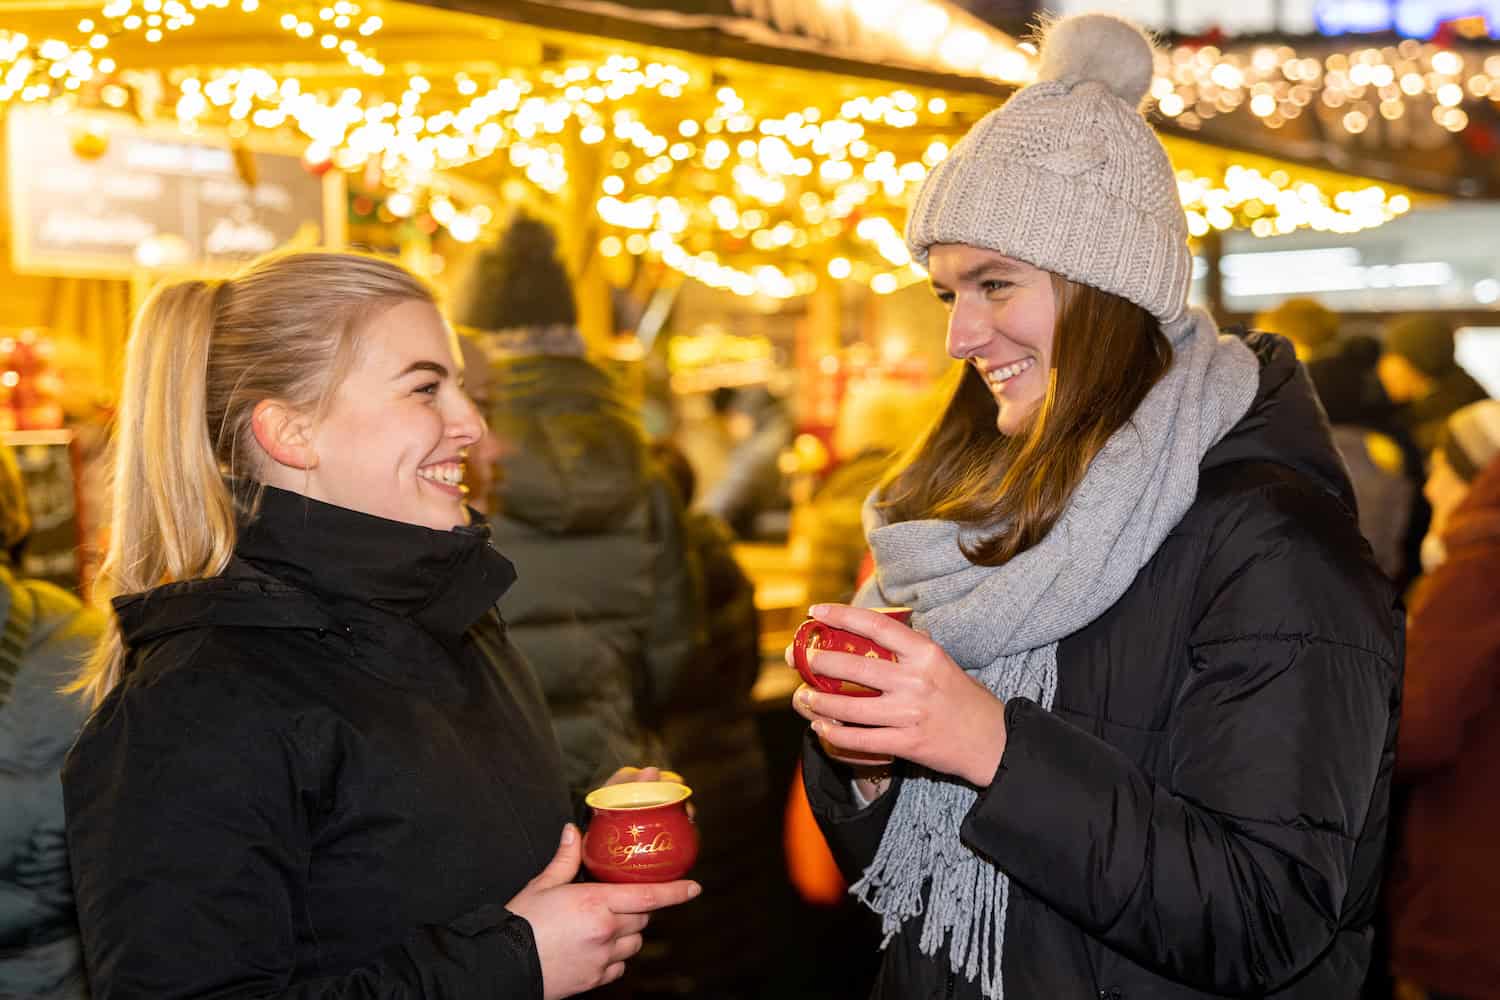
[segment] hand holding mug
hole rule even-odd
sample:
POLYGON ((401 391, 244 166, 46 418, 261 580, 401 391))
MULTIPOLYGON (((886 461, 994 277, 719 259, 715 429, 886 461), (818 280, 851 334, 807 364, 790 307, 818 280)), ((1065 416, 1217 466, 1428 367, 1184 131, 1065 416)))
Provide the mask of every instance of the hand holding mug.
MULTIPOLYGON (((881 692, 868 686, 851 683, 817 673, 813 661, 827 651, 835 651, 890 662, 895 660, 895 654, 880 644, 856 632, 831 626, 810 616, 798 628, 787 652, 789 662, 801 675, 807 687, 820 691, 857 697, 877 697, 881 692)), ((850 765, 879 767, 893 763, 890 755, 843 752, 823 738, 823 750, 836 760, 850 765)), ((910 623, 911 609, 903 607, 885 607, 869 609, 906 625, 910 623)))
POLYGON ((543 975, 544 1000, 554 1000, 590 990, 618 979, 624 972, 625 962, 639 952, 650 912, 694 899, 702 890, 696 882, 678 881, 647 885, 617 885, 574 882, 581 860, 582 839, 571 823, 565 827, 557 852, 548 866, 507 903, 507 908, 530 923, 543 975))
MULTIPOLYGON (((831 648, 816 649, 810 661, 820 679, 871 688, 880 696, 836 693, 805 683, 793 695, 794 710, 808 719, 837 760, 870 764, 872 756, 898 757, 985 788, 993 779, 1006 745, 1004 703, 960 668, 936 642, 886 613, 843 605, 821 604, 810 609, 811 617, 825 626, 859 635, 893 654, 895 663, 831 648)), ((795 660, 795 645, 788 650, 788 660, 795 660)))

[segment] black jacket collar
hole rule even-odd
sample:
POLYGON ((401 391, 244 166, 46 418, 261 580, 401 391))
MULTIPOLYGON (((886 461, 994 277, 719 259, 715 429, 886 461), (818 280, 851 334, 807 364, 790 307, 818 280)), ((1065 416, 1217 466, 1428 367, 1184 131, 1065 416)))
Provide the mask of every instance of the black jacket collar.
POLYGON ((1242 337, 1261 365, 1259 387, 1250 408, 1236 426, 1207 452, 1201 464, 1202 472, 1243 461, 1268 461, 1286 466, 1309 478, 1318 487, 1354 510, 1353 490, 1312 383, 1289 342, 1280 336, 1234 328, 1225 331, 1242 337))
POLYGON ((504 594, 517 577, 511 563, 489 545, 489 528, 476 512, 471 526, 442 531, 380 518, 267 486, 256 516, 242 527, 236 553, 244 561, 283 582, 315 594, 336 610, 349 605, 366 605, 384 613, 411 620, 445 643, 456 640, 504 594))
POLYGON ((126 643, 134 646, 171 630, 207 625, 251 627, 338 629, 367 619, 371 610, 413 623, 451 650, 457 648, 464 633, 492 607, 517 577, 511 563, 489 545, 489 528, 476 512, 471 526, 442 531, 379 518, 267 486, 256 516, 241 525, 235 561, 222 577, 167 585, 148 592, 117 598, 114 603, 126 643), (311 595, 316 601, 297 600, 298 595, 311 595))

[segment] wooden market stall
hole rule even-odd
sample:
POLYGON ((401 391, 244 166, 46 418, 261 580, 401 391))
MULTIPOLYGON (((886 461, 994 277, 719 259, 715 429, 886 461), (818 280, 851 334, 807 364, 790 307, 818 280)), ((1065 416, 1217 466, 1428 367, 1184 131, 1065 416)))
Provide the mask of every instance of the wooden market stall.
MULTIPOLYGON (((898 309, 896 292, 923 279, 899 238, 907 203, 917 185, 970 125, 1031 76, 1030 48, 941 0, 806 0, 792 5, 761 0, 440 0, 3 0, 0 4, 0 104, 7 116, 6 266, 13 324, 78 331, 108 373, 119 351, 131 302, 160 274, 218 270, 271 245, 350 242, 400 254, 409 265, 444 286, 517 205, 555 221, 578 296, 584 336, 601 352, 614 342, 616 288, 653 303, 687 280, 760 304, 797 303, 796 344, 785 361, 801 372, 836 371, 850 339, 878 356, 901 337, 875 338, 898 309)), ((1408 210, 1417 191, 1300 163, 1226 150, 1171 126, 1164 138, 1178 168, 1190 226, 1200 240, 1234 226, 1277 234, 1307 227, 1349 230, 1378 225, 1408 210)), ((828 427, 843 380, 806 378, 803 407, 828 427)))

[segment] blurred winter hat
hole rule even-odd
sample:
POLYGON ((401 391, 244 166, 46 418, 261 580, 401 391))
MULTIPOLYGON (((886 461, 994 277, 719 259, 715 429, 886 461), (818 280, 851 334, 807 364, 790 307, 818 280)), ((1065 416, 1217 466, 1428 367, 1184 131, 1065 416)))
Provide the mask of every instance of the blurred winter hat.
POLYGON ((1167 324, 1185 312, 1192 262, 1176 178, 1164 148, 1139 109, 1152 81, 1154 52, 1150 39, 1132 23, 1108 14, 1085 14, 1062 19, 1044 31, 1038 79, 980 120, 927 177, 917 195, 907 223, 906 240, 914 259, 925 265, 932 244, 959 243, 989 249, 1133 301, 1167 324))
POLYGON ((454 310, 454 322, 473 330, 476 341, 491 360, 530 355, 583 356, 585 346, 576 325, 577 315, 571 283, 559 258, 553 232, 543 221, 521 214, 511 221, 495 245, 481 253, 468 271, 454 310))
POLYGON ((1433 314, 1415 314, 1396 318, 1388 323, 1383 330, 1386 351, 1406 359, 1419 371, 1430 376, 1443 375, 1455 367, 1453 326, 1441 317, 1433 314))
POLYGON ((1275 307, 1257 314, 1253 325, 1257 329, 1286 336, 1311 353, 1321 353, 1332 347, 1338 336, 1339 322, 1338 315, 1312 298, 1294 297, 1285 300, 1275 307))
POLYGON ((1470 482, 1493 461, 1500 457, 1500 400, 1487 399, 1466 406, 1454 412, 1445 423, 1441 449, 1449 465, 1459 477, 1470 482))

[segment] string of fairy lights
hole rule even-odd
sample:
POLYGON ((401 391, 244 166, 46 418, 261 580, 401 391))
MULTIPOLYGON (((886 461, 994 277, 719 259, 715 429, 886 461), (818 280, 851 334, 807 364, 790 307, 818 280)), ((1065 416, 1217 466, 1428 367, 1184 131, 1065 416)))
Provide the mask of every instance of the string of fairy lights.
POLYGON ((1398 44, 1331 53, 1322 59, 1299 55, 1293 47, 1264 45, 1242 52, 1225 52, 1214 46, 1183 46, 1159 55, 1151 93, 1160 112, 1190 128, 1216 116, 1244 109, 1271 129, 1279 128, 1320 104, 1338 115, 1339 124, 1352 135, 1364 132, 1376 117, 1395 122, 1414 114, 1427 113, 1437 125, 1455 134, 1469 127, 1471 115, 1462 105, 1486 100, 1500 105, 1500 53, 1468 52, 1408 39, 1398 44))
MULTIPOLYGON (((127 34, 155 45, 210 18, 269 17, 310 60, 340 58, 350 69, 339 79, 294 71, 296 65, 185 68, 155 76, 160 93, 150 96, 187 131, 224 127, 240 137, 252 129, 297 136, 310 170, 337 169, 377 177, 385 193, 381 211, 398 220, 424 213, 460 243, 478 240, 497 215, 488 204, 465 204, 443 185, 443 174, 485 161, 502 163, 542 194, 555 197, 586 178, 603 232, 597 248, 604 257, 645 256, 716 288, 782 298, 808 293, 826 276, 888 293, 921 278, 899 234, 906 202, 977 112, 950 107, 950 95, 894 88, 853 97, 805 94, 806 106, 788 110, 785 94, 711 83, 703 69, 623 55, 539 67, 418 73, 392 71, 379 57, 382 18, 371 7, 340 0, 314 10, 278 0, 109 0, 96 16, 80 19, 72 41, 0 31, 0 102, 51 103, 63 107, 124 106, 132 67, 117 67, 110 46, 127 34)), ((1359 132, 1359 115, 1399 118, 1426 101, 1438 125, 1456 132, 1467 126, 1466 102, 1500 100, 1500 54, 1483 60, 1423 42, 1312 58, 1281 45, 1227 53, 1211 46, 1184 46, 1161 56, 1152 92, 1160 113, 1190 127, 1242 108, 1275 129, 1317 101, 1342 110, 1344 127, 1359 132)), ((1308 228, 1348 233, 1381 224, 1409 210, 1409 198, 1372 185, 1338 190, 1280 169, 1179 170, 1179 189, 1193 236, 1239 226, 1266 237, 1308 228)))

